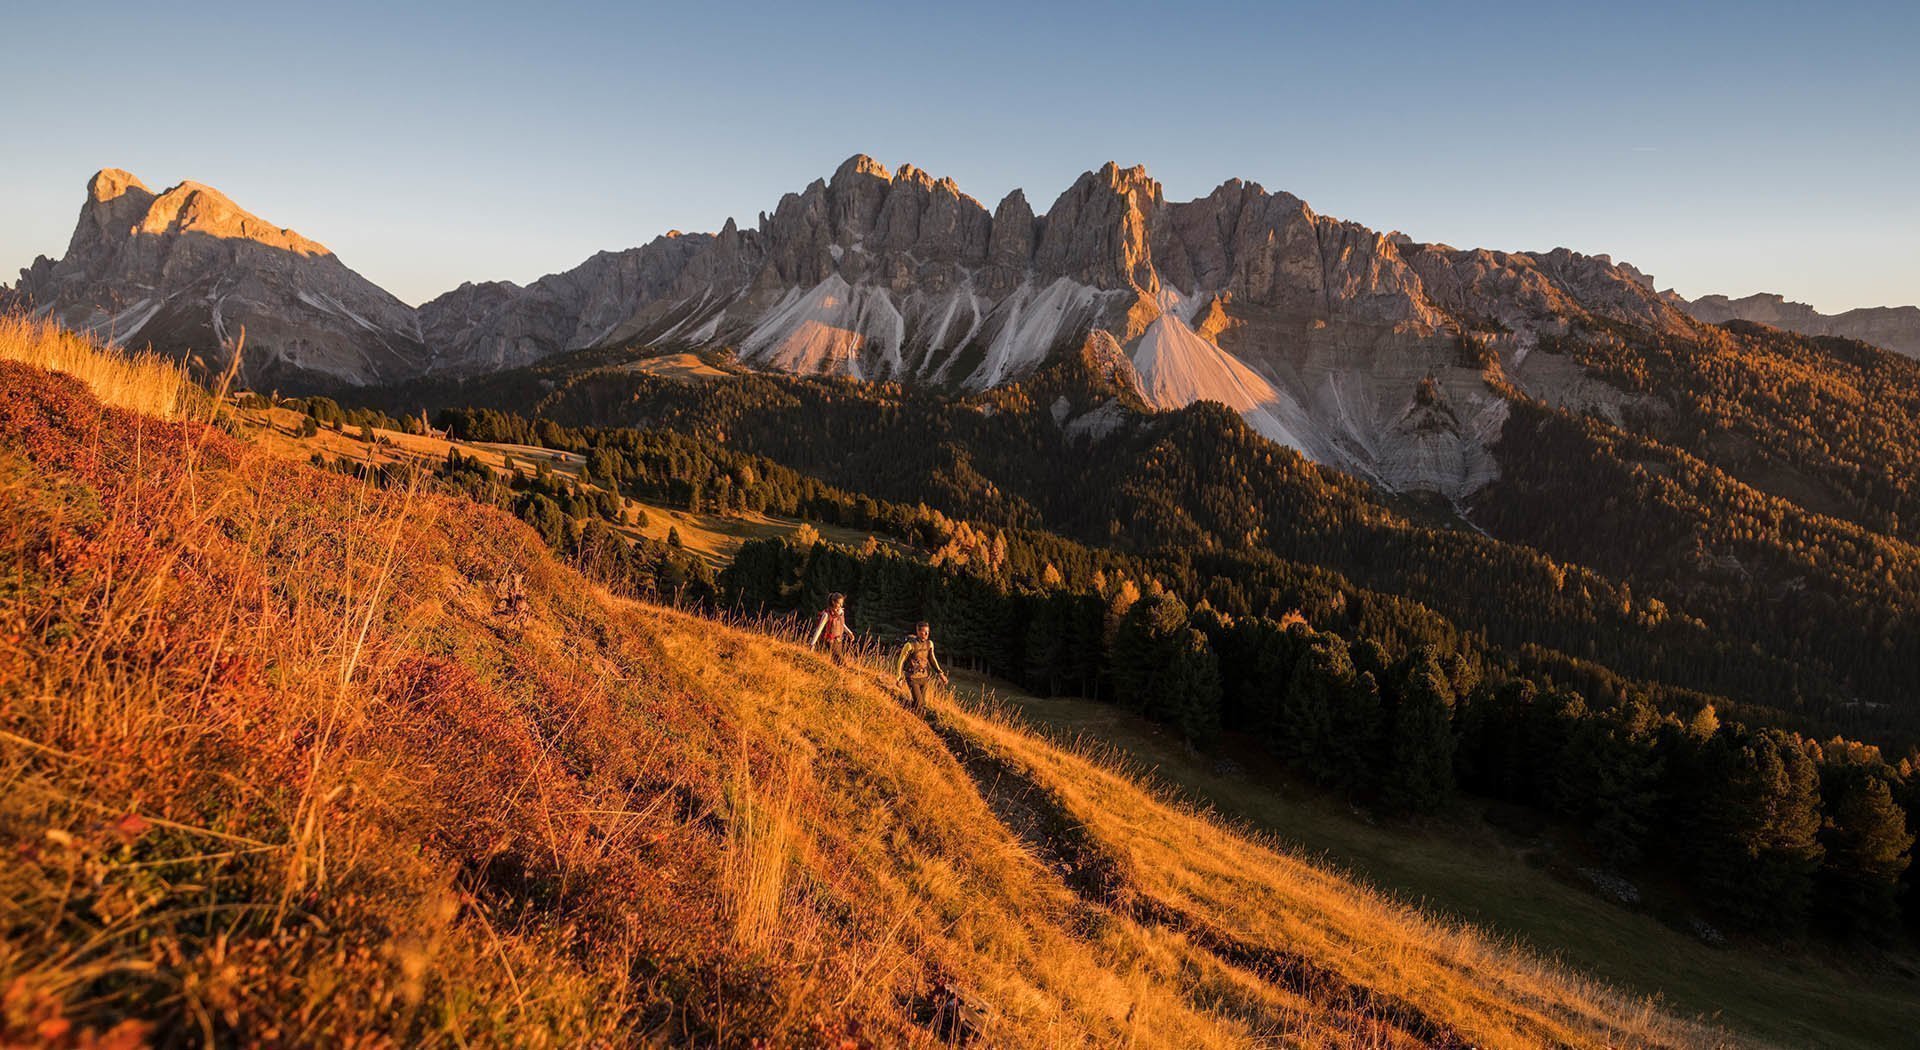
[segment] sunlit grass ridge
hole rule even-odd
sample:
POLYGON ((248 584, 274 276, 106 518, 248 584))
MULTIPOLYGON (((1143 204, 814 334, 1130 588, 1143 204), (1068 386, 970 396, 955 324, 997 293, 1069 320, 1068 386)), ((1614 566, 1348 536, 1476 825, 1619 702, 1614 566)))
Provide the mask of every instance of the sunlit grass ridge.
POLYGON ((123 353, 100 345, 51 321, 34 319, 17 313, 0 313, 0 359, 17 361, 73 376, 83 381, 103 403, 166 419, 175 418, 186 408, 196 389, 177 363, 150 352, 123 353))

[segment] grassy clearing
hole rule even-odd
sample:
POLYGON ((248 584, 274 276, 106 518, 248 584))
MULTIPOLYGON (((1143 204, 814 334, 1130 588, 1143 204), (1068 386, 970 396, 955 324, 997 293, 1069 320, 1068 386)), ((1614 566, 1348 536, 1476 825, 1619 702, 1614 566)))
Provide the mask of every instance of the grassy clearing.
POLYGON ((1644 1001, 1619 996, 1569 968, 1519 953, 1464 924, 1435 919, 1311 862, 1289 848, 1251 838, 1188 806, 1168 801, 1107 760, 1047 743, 1018 725, 980 709, 946 711, 959 730, 1038 783, 1118 867, 1128 893, 1212 936, 1230 940, 1245 951, 1300 957, 1394 1001, 1415 1005, 1477 1046, 1600 1045, 1699 1045, 1721 1038, 1711 1030, 1671 1017, 1644 1001))
POLYGON ((1226 969, 1168 934, 1114 919, 1089 929, 1072 895, 996 821, 939 740, 868 677, 842 680, 821 661, 765 636, 611 598, 553 562, 528 530, 492 511, 430 496, 368 490, 205 430, 93 412, 72 388, 38 386, 13 373, 1 403, 9 580, 0 620, 12 626, 0 670, 7 746, 0 748, 0 840, 21 862, 0 875, 5 920, 0 978, 42 1023, 83 1038, 130 1023, 217 1040, 239 1034, 299 1045, 596 1045, 669 1042, 930 1045, 969 1027, 1002 1045, 1246 1045, 1285 1033, 1319 1044, 1344 1042, 1351 1020, 1255 982, 1232 1012, 1188 998, 1186 974, 1226 969), (534 610, 518 628, 492 619, 489 584, 503 565, 523 568, 534 610))
POLYGON ((725 378, 733 373, 717 366, 715 359, 716 355, 691 352, 679 352, 658 355, 641 359, 620 367, 621 369, 650 374, 685 382, 699 382, 725 378))
POLYGON ((1228 817, 1399 897, 1563 960, 1643 995, 1657 996, 1678 1012, 1713 1017, 1739 1031, 1785 1045, 1864 1048, 1900 1045, 1920 1026, 1920 976, 1904 958, 1868 965, 1829 951, 1802 953, 1761 948, 1717 949, 1557 878, 1539 866, 1538 843, 1517 842, 1488 825, 1473 807, 1463 806, 1423 829, 1375 822, 1322 793, 1298 785, 1257 754, 1234 754, 1238 770, 1224 773, 1213 760, 1197 758, 1152 725, 1106 704, 1068 699, 1040 700, 970 676, 962 689, 971 696, 991 691, 1034 725, 1061 739, 1077 740, 1097 750, 1109 747, 1190 799, 1203 800, 1228 817))

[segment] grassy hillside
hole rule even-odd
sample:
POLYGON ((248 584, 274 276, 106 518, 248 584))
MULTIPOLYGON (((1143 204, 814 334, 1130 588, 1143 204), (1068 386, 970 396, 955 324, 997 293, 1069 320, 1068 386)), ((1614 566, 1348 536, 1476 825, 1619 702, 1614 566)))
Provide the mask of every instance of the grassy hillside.
POLYGON ((1479 807, 1463 804, 1422 827, 1374 820, 1321 791, 1294 782, 1260 754, 1236 749, 1231 763, 1189 752, 1174 735, 1108 703, 1026 696, 999 682, 970 677, 958 690, 970 698, 990 696, 1035 728, 1151 774, 1184 797, 1215 807, 1221 815, 1385 891, 1585 967, 1622 986, 1658 997, 1678 1011, 1715 1017, 1733 1029, 1787 1045, 1862 1048, 1899 1045, 1920 1023, 1920 975, 1909 958, 1878 954, 1856 958, 1817 947, 1805 949, 1710 947, 1643 911, 1613 904, 1569 878, 1554 874, 1583 862, 1556 849, 1552 828, 1538 835, 1499 830, 1481 817, 1479 807))
POLYGON ((905 1045, 1706 1046, 1725 1038, 1457 925, 1429 917, 1158 797, 1135 780, 988 715, 943 700, 923 716, 905 709, 873 668, 842 675, 789 641, 611 597, 553 559, 531 531, 499 511, 418 488, 377 489, 213 427, 106 407, 78 381, 0 361, 0 781, 0 1032, 0 1042, 67 1046, 246 1041, 282 1045, 905 1045), (496 585, 507 572, 525 573, 527 608, 503 615, 496 585))

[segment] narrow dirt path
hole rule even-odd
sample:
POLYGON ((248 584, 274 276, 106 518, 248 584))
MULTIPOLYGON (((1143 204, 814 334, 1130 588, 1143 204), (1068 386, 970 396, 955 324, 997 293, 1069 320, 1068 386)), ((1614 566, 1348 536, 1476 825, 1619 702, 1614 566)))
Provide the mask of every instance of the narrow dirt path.
POLYGON ((1393 1035, 1444 1050, 1465 1050, 1475 1045, 1455 1028, 1399 998, 1375 992, 1302 955, 1244 940, 1204 919, 1143 892, 1127 876, 1121 864, 1095 841, 1052 792, 1019 770, 980 747, 933 711, 921 716, 972 779, 996 817, 1051 868, 1085 906, 1177 932, 1223 964, 1249 973, 1379 1033, 1383 1045, 1394 1043, 1393 1035))

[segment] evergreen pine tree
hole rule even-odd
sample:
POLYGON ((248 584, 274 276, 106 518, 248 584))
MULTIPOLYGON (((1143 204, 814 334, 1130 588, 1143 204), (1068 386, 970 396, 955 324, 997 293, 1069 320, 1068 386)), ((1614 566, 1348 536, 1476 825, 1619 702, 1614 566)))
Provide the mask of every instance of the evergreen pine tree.
MULTIPOLYGON (((1914 755, 1902 759, 1895 769, 1896 780, 1890 785, 1896 804, 1904 811, 1906 831, 1920 841, 1920 763, 1914 755)), ((1902 915, 1909 930, 1920 929, 1920 866, 1910 861, 1896 891, 1902 915)))
POLYGON ((1068 649, 1071 641, 1069 615, 1071 598, 1061 591, 1052 591, 1027 599, 1030 611, 1027 621, 1025 645, 1025 678, 1030 688, 1047 696, 1059 695, 1068 665, 1068 649))
POLYGON ((519 516, 535 529, 550 548, 561 551, 568 550, 572 535, 571 524, 559 505, 545 495, 532 494, 523 505, 519 516))
POLYGON ((1425 813, 1439 808, 1453 788, 1453 750, 1452 717, 1454 698, 1437 650, 1424 645, 1407 656, 1397 668, 1386 723, 1385 760, 1379 772, 1381 799, 1392 810, 1405 813, 1425 813))
POLYGON ((1804 927, 1811 905, 1815 878, 1823 853, 1817 837, 1821 822, 1817 776, 1813 762, 1795 739, 1776 731, 1749 732, 1738 726, 1723 726, 1702 751, 1700 786, 1705 790, 1699 806, 1695 840, 1686 844, 1698 885, 1716 911, 1748 927, 1793 932, 1804 927))
POLYGON ((1074 595, 1069 604, 1069 653, 1067 678, 1075 685, 1082 696, 1098 698, 1101 694, 1101 677, 1104 660, 1103 630, 1106 607, 1096 595, 1074 595))
POLYGON ((1337 635, 1317 634, 1294 668, 1280 704, 1273 745, 1280 757, 1322 783, 1339 781, 1341 772, 1332 749, 1335 708, 1347 703, 1347 695, 1356 688, 1356 677, 1346 642, 1337 635))
POLYGON ((1204 632, 1183 627, 1174 636, 1171 656, 1159 688, 1161 699, 1159 706, 1165 709, 1169 720, 1188 740, 1204 745, 1216 738, 1220 728, 1220 676, 1217 661, 1204 632))
POLYGON ((1350 793, 1369 791, 1377 785, 1379 773, 1378 761, 1382 724, 1383 696, 1375 675, 1370 672, 1360 672, 1333 696, 1331 735, 1327 747, 1334 774, 1332 783, 1350 793))
POLYGON ((1821 769, 1821 789, 1825 818, 1818 838, 1825 852, 1817 887, 1819 910, 1828 923, 1845 932, 1884 937, 1898 919, 1898 888, 1909 863, 1914 837, 1907 829, 1905 813, 1896 803, 1886 777, 1862 762, 1827 762, 1821 769))
POLYGON ((996 583, 974 571, 961 571, 947 576, 941 588, 936 630, 943 651, 950 653, 953 661, 966 660, 977 668, 1000 670, 1014 647, 1003 593, 996 583))
POLYGON ((1176 704, 1166 693, 1164 674, 1184 640, 1183 633, 1187 629, 1188 611, 1177 597, 1164 592, 1132 604, 1115 629, 1108 672, 1114 683, 1116 701, 1147 716, 1165 719, 1176 704))
POLYGON ((781 608, 781 553, 784 546, 776 539, 751 540, 741 546, 728 566, 721 572, 719 582, 723 600, 729 606, 746 611, 756 611, 762 608, 781 608))
POLYGON ((1645 727, 1651 724, 1651 711, 1639 709, 1582 719, 1574 730, 1563 753, 1549 797, 1553 809, 1574 819, 1586 832, 1589 844, 1612 865, 1628 865, 1639 859, 1648 842, 1659 801, 1660 765, 1645 727))
POLYGON ((1525 707, 1520 722, 1520 751, 1514 772, 1518 781, 1512 784, 1515 798, 1550 802, 1565 752, 1577 727, 1581 725, 1587 714, 1584 702, 1579 695, 1563 689, 1554 689, 1539 695, 1525 707))

